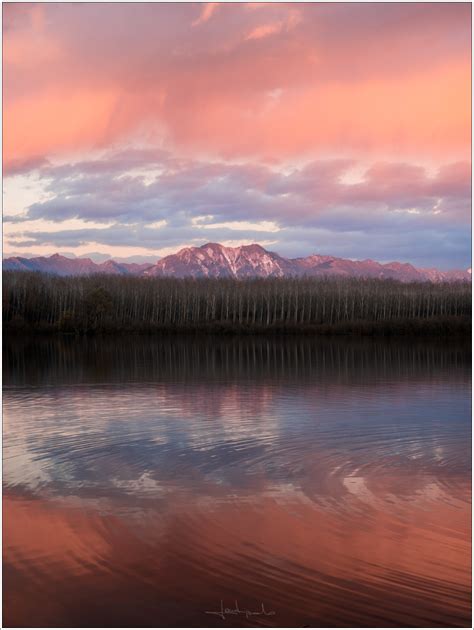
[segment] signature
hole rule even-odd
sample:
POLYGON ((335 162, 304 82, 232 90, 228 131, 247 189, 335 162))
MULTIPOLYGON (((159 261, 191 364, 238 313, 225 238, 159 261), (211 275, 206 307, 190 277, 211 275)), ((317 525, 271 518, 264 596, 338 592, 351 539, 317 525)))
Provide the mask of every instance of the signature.
POLYGON ((272 616, 276 614, 274 610, 267 611, 263 603, 261 605, 261 609, 259 610, 253 611, 245 608, 241 609, 238 604, 237 600, 234 601, 235 607, 233 608, 224 608, 223 599, 220 602, 220 609, 216 611, 205 611, 205 614, 215 615, 219 617, 223 620, 225 620, 227 615, 245 615, 247 620, 253 616, 272 616))

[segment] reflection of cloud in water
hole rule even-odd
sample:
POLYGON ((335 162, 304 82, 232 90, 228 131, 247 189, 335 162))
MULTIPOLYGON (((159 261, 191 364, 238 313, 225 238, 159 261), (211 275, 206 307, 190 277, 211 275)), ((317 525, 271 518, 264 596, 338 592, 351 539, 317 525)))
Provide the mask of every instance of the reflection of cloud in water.
POLYGON ((150 510, 138 520, 131 513, 121 517, 98 510, 74 509, 58 503, 6 495, 6 596, 12 591, 12 567, 18 584, 22 584, 22 604, 12 601, 7 613, 21 623, 36 608, 35 619, 46 626, 58 620, 69 626, 72 619, 79 625, 121 625, 161 624, 206 625, 201 613, 224 598, 233 602, 236 597, 246 606, 263 601, 278 612, 277 625, 384 625, 381 618, 397 625, 466 625, 470 612, 468 539, 469 531, 469 507, 461 511, 443 503, 435 510, 427 510, 425 505, 414 506, 407 521, 381 511, 351 512, 346 518, 311 503, 285 502, 262 496, 256 504, 221 502, 211 506, 205 502, 170 498, 166 511, 160 509, 150 510), (77 601, 92 603, 79 609, 77 601))
MULTIPOLYGON (((399 351, 389 345, 349 346, 345 354, 341 346, 316 345, 311 355, 313 371, 307 369, 301 382, 293 377, 306 348, 276 341, 255 351, 255 344, 219 349, 246 358, 230 380, 204 381, 187 365, 181 380, 170 363, 155 383, 132 382, 126 377, 138 367, 132 359, 127 370, 122 360, 124 383, 98 383, 50 386, 12 386, 5 391, 6 483, 12 487, 19 485, 65 496, 73 494, 84 497, 136 494, 150 496, 170 491, 182 493, 186 488, 198 495, 214 495, 216 486, 241 495, 289 484, 315 502, 328 502, 341 508, 348 490, 344 480, 356 478, 388 505, 399 500, 416 499, 424 486, 438 485, 448 497, 462 495, 464 479, 469 468, 469 450, 465 442, 469 404, 469 390, 463 361, 449 348, 445 357, 439 347, 399 351), (378 356, 384 378, 369 371, 362 380, 357 367, 367 361, 367 355, 378 356), (262 355, 266 372, 264 377, 248 379, 262 355), (390 378, 390 352, 397 358, 390 378), (337 372, 337 360, 344 360, 337 372)), ((204 364, 204 370, 216 365, 216 357, 198 344, 194 349, 195 368, 204 364)), ((160 341, 156 349, 160 357, 172 351, 160 341)), ((21 365, 23 349, 19 349, 15 365, 21 365)), ((22 373, 12 372, 17 382, 22 380, 22 373)), ((125 342, 124 354, 132 350, 125 342)))

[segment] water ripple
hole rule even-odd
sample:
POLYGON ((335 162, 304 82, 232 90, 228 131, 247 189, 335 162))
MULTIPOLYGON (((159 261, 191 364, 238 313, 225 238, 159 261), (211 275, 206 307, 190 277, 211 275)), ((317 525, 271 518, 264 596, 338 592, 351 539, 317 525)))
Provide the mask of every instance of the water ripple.
POLYGON ((59 360, 63 345, 10 348, 4 398, 5 577, 9 625, 30 625, 33 617, 39 625, 164 625, 201 626, 223 623, 205 612, 220 606, 220 601, 258 611, 262 604, 276 615, 232 618, 235 625, 318 626, 461 626, 470 623, 470 379, 462 351, 434 346, 399 347, 281 340, 263 344, 253 339, 218 347, 160 341, 144 347, 124 341, 121 354, 92 342, 104 365, 94 377, 83 346, 66 348, 66 360, 59 360))

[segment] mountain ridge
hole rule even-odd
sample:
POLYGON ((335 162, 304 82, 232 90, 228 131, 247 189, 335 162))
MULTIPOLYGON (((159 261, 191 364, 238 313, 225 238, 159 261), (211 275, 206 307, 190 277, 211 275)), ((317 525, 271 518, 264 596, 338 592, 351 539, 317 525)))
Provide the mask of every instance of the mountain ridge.
POLYGON ((38 271, 63 276, 107 274, 112 275, 125 275, 149 277, 236 278, 299 277, 319 277, 323 276, 392 279, 404 282, 417 281, 441 282, 471 280, 471 269, 443 271, 433 268, 417 268, 410 263, 393 262, 381 263, 370 259, 360 260, 352 260, 326 255, 312 254, 306 257, 286 258, 275 252, 267 250, 257 243, 235 247, 226 247, 218 243, 209 242, 199 247, 186 247, 173 254, 161 258, 155 263, 130 263, 118 262, 112 259, 97 263, 88 258, 70 258, 57 254, 46 257, 27 258, 16 256, 3 259, 3 271, 38 271))

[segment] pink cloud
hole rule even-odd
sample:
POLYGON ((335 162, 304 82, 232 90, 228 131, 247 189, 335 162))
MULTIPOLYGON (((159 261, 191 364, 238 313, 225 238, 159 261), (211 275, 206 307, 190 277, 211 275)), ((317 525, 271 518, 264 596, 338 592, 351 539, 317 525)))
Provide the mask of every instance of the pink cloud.
POLYGON ((4 75, 4 158, 7 162, 103 147, 139 138, 185 152, 236 158, 292 160, 320 154, 434 160, 465 160, 470 158, 470 6, 466 4, 382 5, 375 12, 371 5, 297 5, 273 4, 251 9, 242 5, 207 3, 196 18, 197 5, 49 5, 5 6, 4 75), (205 29, 191 27, 205 24, 205 29))
POLYGON ((198 18, 192 22, 192 26, 198 26, 208 21, 212 16, 219 6, 219 3, 213 2, 208 2, 210 3, 205 3, 198 18))
POLYGON ((277 33, 282 30, 283 24, 281 23, 275 23, 273 24, 268 24, 259 26, 255 28, 247 35, 246 39, 249 40, 256 39, 260 39, 277 33))
POLYGON ((263 24, 253 28, 246 36, 246 40, 260 39, 277 34, 284 30, 289 30, 295 27, 301 20, 301 15, 299 10, 293 9, 287 12, 284 19, 274 22, 263 24))

